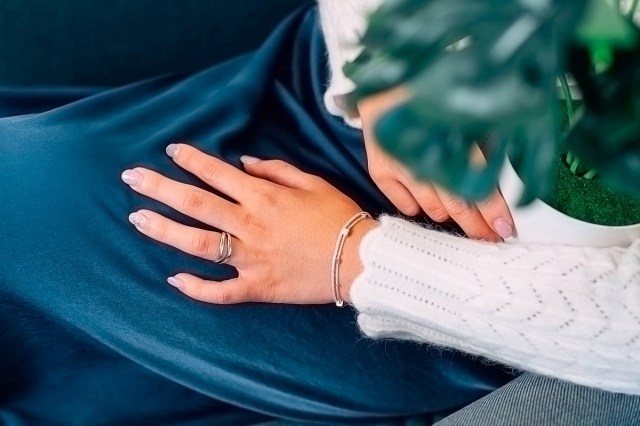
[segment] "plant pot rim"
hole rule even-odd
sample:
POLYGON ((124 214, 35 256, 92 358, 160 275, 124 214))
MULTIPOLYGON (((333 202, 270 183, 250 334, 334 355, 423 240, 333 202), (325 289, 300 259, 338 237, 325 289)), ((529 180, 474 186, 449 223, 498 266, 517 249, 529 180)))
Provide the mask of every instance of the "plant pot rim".
POLYGON ((511 211, 517 235, 511 241, 542 243, 555 243, 568 245, 603 246, 623 246, 632 243, 635 239, 640 238, 640 223, 628 225, 611 226, 591 223, 574 218, 550 206, 538 198, 526 206, 518 207, 524 187, 523 183, 515 171, 510 161, 506 159, 503 166, 499 181, 502 194, 511 211))

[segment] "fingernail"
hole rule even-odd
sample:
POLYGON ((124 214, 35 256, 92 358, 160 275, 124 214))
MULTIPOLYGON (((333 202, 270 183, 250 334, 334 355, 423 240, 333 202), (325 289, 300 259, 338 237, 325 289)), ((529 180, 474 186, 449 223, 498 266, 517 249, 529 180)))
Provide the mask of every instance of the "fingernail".
POLYGON ((144 215, 138 212, 134 212, 136 213, 131 213, 128 218, 130 222, 131 223, 139 229, 144 230, 148 229, 149 225, 149 219, 144 215))
POLYGON ((177 155, 179 150, 179 146, 176 144, 171 144, 166 147, 166 154, 172 158, 173 158, 177 155))
POLYGON ((121 179, 127 184, 131 186, 133 186, 137 185, 141 182, 143 177, 142 174, 134 170, 125 170, 121 175, 121 179))
POLYGON ((261 159, 254 157, 246 155, 244 155, 240 157, 241 162, 246 165, 250 165, 257 164, 262 161, 261 160, 261 159))
POLYGON ((493 223, 494 228, 497 233, 503 238, 507 238, 513 235, 513 226, 503 218, 497 218, 493 223))
POLYGON ((180 279, 176 277, 170 277, 167 279, 167 283, 179 289, 183 289, 184 287, 184 282, 180 279))

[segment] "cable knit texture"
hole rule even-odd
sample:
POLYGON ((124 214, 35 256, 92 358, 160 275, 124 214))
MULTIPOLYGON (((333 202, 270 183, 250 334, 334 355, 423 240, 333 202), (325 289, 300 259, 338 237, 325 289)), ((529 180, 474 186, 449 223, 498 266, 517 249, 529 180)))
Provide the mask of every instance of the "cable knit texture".
POLYGON ((353 304, 360 313, 358 321, 361 328, 368 336, 402 338, 451 347, 523 369, 614 392, 640 394, 640 240, 628 248, 603 249, 519 244, 491 244, 440 233, 398 218, 382 217, 380 226, 365 236, 360 252, 365 270, 352 285, 351 295, 353 304))
POLYGON ((341 117, 349 124, 354 127, 363 127, 356 111, 348 110, 345 100, 345 95, 351 92, 355 87, 354 83, 344 75, 342 68, 344 64, 355 59, 362 49, 359 41, 366 29, 368 15, 372 12, 381 4, 382 0, 318 0, 319 11, 323 33, 327 47, 330 70, 330 81, 324 97, 325 105, 330 113, 341 117))

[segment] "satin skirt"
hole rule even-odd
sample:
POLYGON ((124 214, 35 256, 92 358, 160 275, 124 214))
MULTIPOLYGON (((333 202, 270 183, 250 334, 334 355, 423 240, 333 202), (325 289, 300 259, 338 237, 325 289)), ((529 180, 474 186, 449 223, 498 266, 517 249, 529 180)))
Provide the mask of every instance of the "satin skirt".
POLYGON ((0 424, 247 424, 271 417, 338 422, 371 422, 382 419, 450 411, 478 399, 511 379, 505 369, 450 351, 407 342, 366 340, 358 330, 353 310, 326 306, 260 305, 214 306, 190 300, 166 283, 166 277, 185 270, 216 281, 234 277, 235 269, 190 256, 141 236, 127 221, 128 213, 148 207, 186 224, 196 224, 165 206, 136 194, 119 180, 122 170, 143 165, 178 180, 202 186, 199 181, 175 166, 163 152, 168 143, 184 140, 239 167, 240 155, 283 159, 328 180, 373 213, 395 211, 368 177, 362 134, 326 112, 321 101, 327 80, 326 54, 314 9, 306 8, 287 18, 257 51, 191 75, 164 76, 120 88, 42 88, 37 90, 0 88, 0 424))

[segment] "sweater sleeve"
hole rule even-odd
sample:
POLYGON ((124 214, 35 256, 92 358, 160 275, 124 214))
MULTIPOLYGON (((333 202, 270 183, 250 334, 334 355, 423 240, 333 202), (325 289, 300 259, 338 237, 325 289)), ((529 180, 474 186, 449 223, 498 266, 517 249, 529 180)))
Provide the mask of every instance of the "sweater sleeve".
POLYGON ((355 127, 362 127, 357 111, 349 110, 346 105, 345 96, 355 88, 354 83, 345 76, 342 70, 344 64, 355 59, 362 49, 359 41, 366 29, 367 17, 381 4, 382 0, 318 0, 318 6, 322 30, 327 48, 330 76, 327 89, 324 96, 324 101, 327 109, 330 113, 341 117, 349 124, 355 127))
POLYGON ((351 288, 352 303, 359 312, 358 323, 364 333, 372 337, 402 338, 450 347, 518 368, 613 392, 640 394, 640 240, 627 248, 593 248, 515 244, 491 244, 440 233, 398 218, 382 217, 380 225, 365 236, 360 249, 364 269, 351 288))

